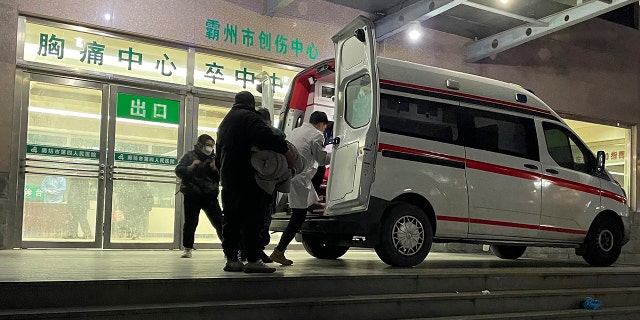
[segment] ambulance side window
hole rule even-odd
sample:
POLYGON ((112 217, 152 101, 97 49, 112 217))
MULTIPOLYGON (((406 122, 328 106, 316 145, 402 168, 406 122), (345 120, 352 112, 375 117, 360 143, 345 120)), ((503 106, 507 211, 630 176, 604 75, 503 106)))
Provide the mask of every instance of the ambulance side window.
POLYGON ((449 143, 458 143, 459 139, 458 118, 459 109, 455 105, 423 99, 418 99, 388 94, 381 94, 380 101, 380 127, 383 132, 391 133, 449 143))
POLYGON ((464 144, 468 147, 489 151, 530 159, 535 161, 539 161, 539 154, 535 127, 533 119, 493 112, 464 108, 464 144))
POLYGON ((595 165, 595 159, 593 155, 583 143, 573 134, 566 129, 555 124, 544 122, 543 127, 548 153, 558 165, 565 168, 589 174, 592 172, 595 165))

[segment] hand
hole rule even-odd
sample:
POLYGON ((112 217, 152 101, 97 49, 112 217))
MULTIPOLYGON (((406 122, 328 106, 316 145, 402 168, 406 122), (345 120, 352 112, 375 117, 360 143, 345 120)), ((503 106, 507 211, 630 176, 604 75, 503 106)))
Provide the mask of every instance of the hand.
POLYGON ((211 161, 209 165, 210 165, 210 168, 215 171, 216 169, 217 171, 217 168, 215 164, 215 161, 211 161))
POLYGON ((289 169, 294 169, 295 165, 295 160, 293 155, 290 150, 285 153, 285 156, 288 166, 289 169))
POLYGON ((201 162, 201 161, 196 159, 196 160, 193 161, 191 165, 193 167, 198 166, 201 162))

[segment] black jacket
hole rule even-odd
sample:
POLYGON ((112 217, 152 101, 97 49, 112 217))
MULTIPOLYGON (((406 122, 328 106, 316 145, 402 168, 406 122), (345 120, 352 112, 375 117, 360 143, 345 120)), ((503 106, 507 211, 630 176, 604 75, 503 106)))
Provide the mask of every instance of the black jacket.
POLYGON ((288 148, 284 139, 274 133, 272 129, 265 123, 257 112, 250 106, 235 104, 231 110, 225 117, 218 128, 216 148, 217 157, 216 162, 221 174, 221 183, 223 187, 242 188, 252 185, 257 185, 255 178, 255 172, 251 164, 251 147, 255 146, 260 149, 274 151, 283 154, 287 153, 288 148))
POLYGON ((219 185, 220 177, 218 170, 212 170, 210 166, 211 162, 215 159, 215 155, 207 156, 199 150, 192 150, 183 155, 175 169, 176 176, 178 176, 181 180, 180 191, 184 194, 210 196, 217 197, 219 185), (200 160, 200 164, 191 170, 190 171, 189 167, 195 159, 200 160))

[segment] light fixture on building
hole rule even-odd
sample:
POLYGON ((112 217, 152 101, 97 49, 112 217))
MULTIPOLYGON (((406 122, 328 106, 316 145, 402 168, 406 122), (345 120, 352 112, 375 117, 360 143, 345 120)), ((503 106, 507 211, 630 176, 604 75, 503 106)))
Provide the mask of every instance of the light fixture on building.
POLYGON ((409 23, 409 27, 407 28, 408 32, 408 36, 410 40, 415 41, 417 41, 421 36, 422 35, 420 22, 416 21, 413 21, 409 23))
POLYGON ((105 14, 104 15, 104 19, 108 21, 112 20, 111 19, 111 14, 107 13, 105 14))

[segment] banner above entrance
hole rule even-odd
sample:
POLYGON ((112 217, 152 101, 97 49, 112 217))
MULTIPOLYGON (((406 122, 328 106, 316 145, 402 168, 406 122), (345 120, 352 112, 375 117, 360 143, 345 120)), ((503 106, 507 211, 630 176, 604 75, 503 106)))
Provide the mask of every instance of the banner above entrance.
MULTIPOLYGON (((18 57, 19 61, 51 66, 78 74, 98 74, 109 78, 114 75, 234 93, 244 90, 260 96, 255 86, 269 80, 274 93, 273 99, 283 101, 293 78, 302 68, 268 62, 226 54, 212 54, 206 50, 198 48, 178 48, 156 44, 153 40, 146 41, 97 30, 41 20, 34 18, 21 17, 24 22, 24 39, 18 57)), ((293 55, 307 54, 312 60, 317 58, 317 49, 312 41, 305 46, 298 38, 293 39, 289 47, 284 46, 286 37, 278 34, 273 45, 276 52, 288 52, 286 48, 291 49, 293 55)), ((262 47, 272 42, 262 43, 258 34, 255 45, 262 47)), ((267 46, 264 53, 271 52, 267 46)), ((250 39, 246 34, 243 41, 250 39)), ((259 32, 269 37, 269 33, 259 32)))
POLYGON ((256 85, 261 83, 261 77, 265 76, 269 77, 274 91, 274 99, 283 100, 293 78, 299 71, 298 69, 292 70, 268 66, 259 63, 240 60, 202 53, 196 53, 195 60, 194 83, 195 87, 201 87, 231 92, 238 92, 244 90, 250 91, 255 95, 260 96, 260 94, 256 89, 256 85))
POLYGON ((58 66, 72 68, 77 70, 113 74, 183 85, 187 84, 187 70, 188 50, 182 50, 169 47, 138 42, 97 34, 97 32, 82 32, 69 29, 53 27, 27 22, 25 27, 24 52, 24 60, 58 66))

